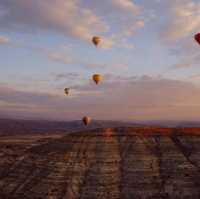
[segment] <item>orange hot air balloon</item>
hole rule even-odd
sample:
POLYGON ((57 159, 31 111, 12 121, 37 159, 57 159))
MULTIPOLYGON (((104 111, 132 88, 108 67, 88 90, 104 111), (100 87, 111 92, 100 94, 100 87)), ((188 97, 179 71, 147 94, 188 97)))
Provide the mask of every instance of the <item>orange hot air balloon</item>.
POLYGON ((93 81, 97 84, 104 79, 103 78, 100 74, 94 74, 93 77, 93 81))
POLYGON ((96 46, 98 46, 100 44, 101 40, 101 38, 97 36, 94 36, 92 39, 93 44, 96 46))
POLYGON ((91 123, 91 118, 87 116, 85 116, 85 118, 84 116, 82 120, 85 126, 86 125, 87 125, 91 123))
POLYGON ((196 43, 197 41, 199 45, 200 43, 200 33, 197 33, 194 37, 194 38, 196 41, 196 43))
POLYGON ((66 95, 69 95, 70 88, 65 88, 64 91, 66 95))

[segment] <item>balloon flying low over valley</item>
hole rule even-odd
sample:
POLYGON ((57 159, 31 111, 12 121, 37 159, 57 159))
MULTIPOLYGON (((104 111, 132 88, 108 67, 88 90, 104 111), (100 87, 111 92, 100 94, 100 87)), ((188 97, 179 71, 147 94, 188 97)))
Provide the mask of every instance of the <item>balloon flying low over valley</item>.
POLYGON ((155 120, 199 120, 200 110, 200 2, 196 0, 92 0, 16 0, 0 0, 0 117, 7 118, 67 120, 82 120, 87 125, 93 120, 121 120, 132 121, 155 120))

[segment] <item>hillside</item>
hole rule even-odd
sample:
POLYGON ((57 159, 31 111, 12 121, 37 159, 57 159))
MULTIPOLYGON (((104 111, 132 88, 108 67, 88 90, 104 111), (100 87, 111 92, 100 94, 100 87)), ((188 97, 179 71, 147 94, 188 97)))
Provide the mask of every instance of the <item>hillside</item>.
POLYGON ((82 132, 70 134, 62 137, 42 138, 35 139, 31 142, 25 142, 16 141, 11 138, 1 139, 0 144, 0 198, 11 199, 86 199, 135 199, 146 198, 150 199, 169 198, 175 199, 179 198, 196 199, 200 198, 200 129, 141 128, 127 128, 109 128, 90 130, 82 132))

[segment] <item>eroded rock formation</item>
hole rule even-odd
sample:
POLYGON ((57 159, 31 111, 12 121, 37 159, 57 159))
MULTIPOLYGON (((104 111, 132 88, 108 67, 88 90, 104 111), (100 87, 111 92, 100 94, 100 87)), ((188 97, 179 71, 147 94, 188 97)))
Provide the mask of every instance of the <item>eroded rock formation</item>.
POLYGON ((200 136, 197 131, 190 134, 189 130, 185 133, 177 129, 167 129, 115 128, 113 129, 99 129, 90 131, 71 134, 58 139, 53 139, 30 146, 23 147, 8 144, 0 146, 0 198, 5 199, 81 199, 150 199, 168 198, 176 199, 180 198, 191 199, 200 199, 200 136))

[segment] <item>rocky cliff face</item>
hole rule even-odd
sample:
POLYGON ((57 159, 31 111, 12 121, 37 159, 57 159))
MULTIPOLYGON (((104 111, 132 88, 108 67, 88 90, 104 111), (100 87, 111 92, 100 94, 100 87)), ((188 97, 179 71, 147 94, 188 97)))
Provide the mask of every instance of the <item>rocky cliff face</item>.
POLYGON ((68 199, 150 199, 168 198, 176 199, 180 198, 191 199, 200 199, 200 130, 187 130, 186 133, 177 129, 159 129, 116 128, 112 129, 101 129, 73 134, 57 139, 52 139, 33 143, 30 145, 23 146, 11 144, 0 144, 0 198, 5 199, 68 199))

